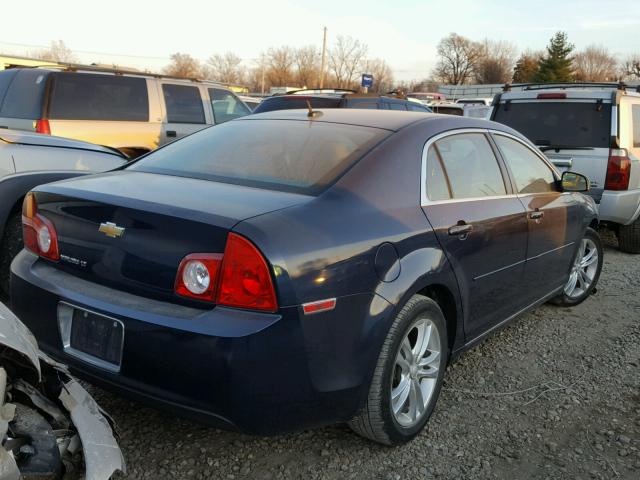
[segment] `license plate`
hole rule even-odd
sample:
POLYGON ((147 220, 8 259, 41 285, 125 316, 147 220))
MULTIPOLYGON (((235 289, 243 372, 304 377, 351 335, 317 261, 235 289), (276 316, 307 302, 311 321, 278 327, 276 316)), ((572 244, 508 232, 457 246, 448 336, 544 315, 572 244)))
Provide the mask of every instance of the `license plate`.
POLYGON ((86 362, 116 372, 120 370, 124 333, 123 323, 119 320, 87 310, 64 303, 60 303, 58 309, 58 319, 62 341, 65 352, 86 362))

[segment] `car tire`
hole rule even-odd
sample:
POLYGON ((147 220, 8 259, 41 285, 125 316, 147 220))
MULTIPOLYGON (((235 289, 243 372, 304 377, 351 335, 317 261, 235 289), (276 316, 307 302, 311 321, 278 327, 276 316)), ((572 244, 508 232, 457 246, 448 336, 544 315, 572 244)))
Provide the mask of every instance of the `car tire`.
POLYGON ((622 252, 636 254, 640 253, 640 217, 632 223, 628 225, 620 225, 617 232, 619 248, 622 252))
POLYGON ((423 429, 434 409, 441 389, 448 358, 448 340, 444 315, 436 302, 429 298, 419 295, 413 295, 395 318, 389 330, 379 355, 364 408, 348 423, 351 429, 361 436, 382 444, 392 446, 404 444, 414 438, 423 429), (410 359, 407 356, 409 346, 411 351, 410 359))
POLYGON ((10 284, 10 266, 13 259, 19 253, 23 246, 21 213, 17 213, 12 215, 8 220, 5 226, 4 235, 1 246, 0 257, 0 291, 9 296, 10 284))
POLYGON ((592 294, 596 286, 601 272, 603 261, 603 250, 601 240, 599 234, 591 228, 587 228, 586 232, 580 241, 573 261, 569 279, 565 285, 562 293, 549 302, 561 306, 569 307, 577 305, 585 300, 588 296, 592 294))

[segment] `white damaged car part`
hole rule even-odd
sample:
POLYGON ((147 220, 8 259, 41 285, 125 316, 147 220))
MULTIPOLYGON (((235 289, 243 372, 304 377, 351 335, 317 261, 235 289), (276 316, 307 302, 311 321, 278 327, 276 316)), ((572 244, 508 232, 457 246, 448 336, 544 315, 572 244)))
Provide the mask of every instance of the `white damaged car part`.
POLYGON ((9 309, 0 302, 0 480, 13 480, 34 478, 63 479, 69 475, 75 478, 84 465, 84 479, 89 480, 107 480, 117 471, 125 472, 125 463, 107 417, 87 391, 71 377, 64 366, 55 362, 40 351, 32 334, 9 309))

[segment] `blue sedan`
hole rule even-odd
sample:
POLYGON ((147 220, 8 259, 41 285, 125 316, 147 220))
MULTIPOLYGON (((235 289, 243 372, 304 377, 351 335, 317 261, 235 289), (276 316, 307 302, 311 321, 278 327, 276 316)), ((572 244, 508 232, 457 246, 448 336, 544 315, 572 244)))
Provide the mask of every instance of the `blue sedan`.
POLYGON ((405 443, 422 430, 435 406, 449 360, 525 311, 549 300, 565 306, 581 303, 594 291, 602 265, 602 248, 596 231, 597 215, 585 177, 567 171, 562 176, 528 140, 506 126, 468 118, 406 112, 331 109, 278 111, 246 117, 196 133, 114 171, 40 186, 26 196, 23 208, 24 249, 12 264, 12 308, 33 331, 42 349, 93 383, 222 427, 260 434, 271 434, 345 421, 360 435, 388 445, 405 443))

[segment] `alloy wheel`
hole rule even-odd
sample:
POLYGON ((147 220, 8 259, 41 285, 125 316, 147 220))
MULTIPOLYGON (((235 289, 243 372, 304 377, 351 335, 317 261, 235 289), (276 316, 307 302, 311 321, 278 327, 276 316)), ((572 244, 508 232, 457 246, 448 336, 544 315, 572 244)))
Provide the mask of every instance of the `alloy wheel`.
POLYGON ((588 238, 583 238, 572 267, 568 282, 564 288, 564 293, 570 298, 574 299, 584 295, 592 284, 598 270, 599 257, 597 248, 594 242, 588 238))
POLYGON ((403 339, 396 357, 392 374, 391 391, 391 405, 394 418, 402 427, 409 428, 420 422, 426 412, 428 404, 435 390, 440 366, 441 344, 438 328, 434 322, 425 318, 419 318, 410 328, 403 339))

